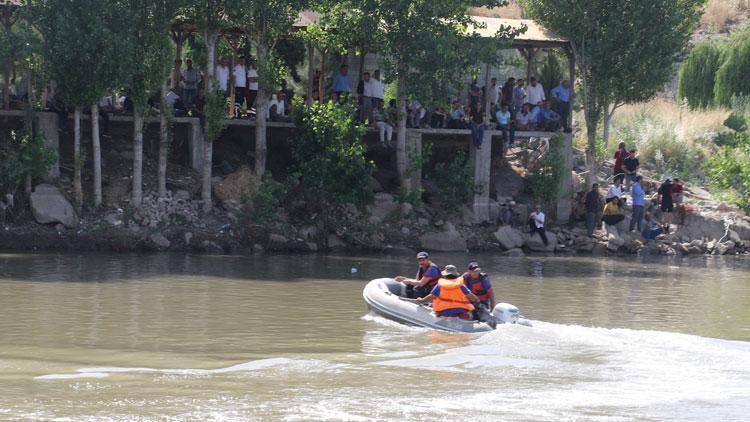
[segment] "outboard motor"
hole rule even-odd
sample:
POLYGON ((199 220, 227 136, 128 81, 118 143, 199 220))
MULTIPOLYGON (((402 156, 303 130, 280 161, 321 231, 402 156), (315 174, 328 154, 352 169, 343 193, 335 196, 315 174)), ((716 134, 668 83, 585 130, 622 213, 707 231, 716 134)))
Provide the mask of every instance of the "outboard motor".
POLYGON ((498 322, 513 324, 517 323, 520 316, 518 308, 511 304, 505 303, 498 303, 493 309, 491 313, 495 320, 498 322))

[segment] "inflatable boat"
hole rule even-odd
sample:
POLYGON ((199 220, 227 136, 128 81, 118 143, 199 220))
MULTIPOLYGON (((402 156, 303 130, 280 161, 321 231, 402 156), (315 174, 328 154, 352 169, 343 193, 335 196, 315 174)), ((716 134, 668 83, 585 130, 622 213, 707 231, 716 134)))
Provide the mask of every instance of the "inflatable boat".
POLYGON ((518 324, 531 326, 530 322, 520 315, 518 308, 508 303, 498 303, 491 312, 485 312, 480 321, 456 318, 439 317, 432 310, 430 306, 416 303, 415 300, 407 297, 405 285, 391 278, 381 278, 370 281, 363 290, 363 296, 370 310, 381 316, 401 323, 452 332, 475 333, 493 331, 498 324, 518 324))

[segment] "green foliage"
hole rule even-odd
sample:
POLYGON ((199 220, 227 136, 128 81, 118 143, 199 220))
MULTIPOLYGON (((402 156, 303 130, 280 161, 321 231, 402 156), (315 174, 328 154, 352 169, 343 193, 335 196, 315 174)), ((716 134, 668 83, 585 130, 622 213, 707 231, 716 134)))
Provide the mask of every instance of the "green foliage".
POLYGON ((729 200, 742 207, 745 211, 750 211, 750 144, 745 143, 736 147, 723 147, 709 158, 706 167, 710 176, 710 181, 714 187, 724 191, 724 198, 729 200))
POLYGON ((742 144, 750 144, 750 133, 746 132, 719 132, 713 141, 716 145, 720 146, 724 146, 735 147, 742 144))
POLYGON ((545 90, 548 98, 552 97, 549 94, 551 90, 558 86, 565 77, 558 56, 553 51, 549 50, 546 53, 542 67, 537 79, 541 83, 545 90))
POLYGON ((476 186, 474 183, 473 169, 466 154, 462 151, 455 154, 454 160, 444 163, 439 163, 435 166, 434 170, 427 175, 426 180, 434 184, 438 189, 438 194, 432 199, 438 216, 442 218, 447 218, 454 217, 460 214, 464 205, 469 204, 472 200, 474 194, 481 191, 481 187, 476 186))
POLYGON ((222 93, 218 90, 218 81, 214 80, 213 82, 213 88, 206 93, 205 118, 206 132, 206 139, 209 143, 215 141, 221 134, 225 127, 226 107, 226 103, 222 93))
POLYGON ((280 217, 281 201, 287 193, 288 187, 284 184, 274 180, 270 173, 266 173, 263 177, 262 182, 257 191, 249 198, 243 198, 243 208, 239 219, 245 223, 262 224, 276 223, 280 221, 280 217))
POLYGON ((372 194, 369 185, 374 163, 365 158, 366 147, 362 140, 366 127, 357 122, 352 108, 348 105, 342 105, 330 102, 307 107, 300 98, 295 98, 293 119, 296 127, 290 144, 295 163, 293 169, 300 174, 299 185, 302 190, 302 195, 307 202, 311 213, 318 212, 325 218, 334 218, 338 210, 348 203, 361 207, 371 200, 372 194))
POLYGON ((542 155, 537 162, 533 172, 529 178, 529 186, 534 200, 536 204, 540 204, 546 208, 552 205, 557 201, 566 169, 563 155, 564 137, 559 131, 549 141, 549 150, 542 155))
MULTIPOLYGON (((306 53, 304 44, 301 39, 295 37, 281 39, 276 46, 275 51, 282 64, 282 68, 289 69, 289 74, 294 82, 298 83, 302 80, 298 72, 298 66, 304 62, 306 53)), ((278 84, 281 85, 281 80, 278 84)))
POLYGON ((55 153, 44 145, 44 139, 38 134, 33 137, 26 132, 13 132, 8 143, 0 146, 0 154, 3 158, 0 162, 0 194, 13 193, 17 190, 27 176, 33 179, 38 179, 46 175, 55 160, 55 153))
POLYGON ((716 79, 714 89, 715 100, 716 104, 728 107, 732 107, 732 98, 735 96, 745 96, 750 95, 750 77, 748 77, 747 70, 750 66, 750 31, 739 31, 729 42, 724 55, 724 59, 716 74, 716 79))
POLYGON ((747 119, 745 115, 735 113, 731 113, 723 123, 727 127, 737 132, 742 132, 746 131, 748 127, 747 124, 747 119))
POLYGON ((690 51, 680 70, 678 89, 678 99, 686 99, 689 106, 694 109, 710 107, 714 102, 714 88, 717 72, 721 63, 722 52, 719 44, 711 41, 705 41, 700 43, 690 51))

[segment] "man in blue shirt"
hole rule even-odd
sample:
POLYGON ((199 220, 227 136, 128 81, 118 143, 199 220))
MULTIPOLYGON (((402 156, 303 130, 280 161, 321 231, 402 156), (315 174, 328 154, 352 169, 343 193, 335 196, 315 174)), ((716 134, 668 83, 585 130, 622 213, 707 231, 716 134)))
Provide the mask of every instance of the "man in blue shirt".
POLYGON ((637 175, 635 178, 635 182, 632 187, 632 214, 629 229, 632 233, 637 224, 638 231, 642 232, 642 223, 644 212, 644 199, 645 193, 641 183, 642 177, 637 175))
POLYGON ((349 95, 350 91, 350 82, 348 74, 348 66, 344 64, 340 68, 339 74, 334 77, 333 84, 333 90, 336 96, 339 101, 343 101, 347 99, 349 95))
POLYGON ((422 251, 417 254, 417 259, 419 266, 417 274, 414 279, 410 279, 403 276, 398 276, 393 279, 404 284, 407 286, 407 296, 415 298, 427 296, 436 285, 441 276, 441 272, 438 266, 431 261, 427 252, 422 251))
POLYGON ((538 117, 538 127, 546 131, 554 132, 559 129, 560 125, 560 115, 552 110, 551 110, 549 102, 544 102, 539 112, 538 117))
POLYGON ((502 132, 502 136, 503 142, 506 148, 510 148, 514 141, 515 134, 515 130, 514 125, 511 118, 511 114, 509 110, 509 106, 507 104, 503 104, 500 110, 496 112, 496 118, 498 122, 498 127, 502 132))
POLYGON ((560 85, 551 90, 551 97, 556 99, 557 103, 557 112, 559 113, 562 124, 566 132, 570 130, 569 120, 571 109, 571 102, 575 96, 568 80, 563 80, 560 85))

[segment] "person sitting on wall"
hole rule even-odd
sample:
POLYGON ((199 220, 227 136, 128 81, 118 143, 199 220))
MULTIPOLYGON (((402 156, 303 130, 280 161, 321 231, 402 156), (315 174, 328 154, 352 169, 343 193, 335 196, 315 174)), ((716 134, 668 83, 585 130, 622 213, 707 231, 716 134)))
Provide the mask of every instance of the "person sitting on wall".
POLYGON ((551 109, 549 102, 546 101, 542 103, 541 109, 539 112, 537 123, 538 127, 545 131, 552 132, 557 131, 561 126, 561 119, 560 115, 551 109))
POLYGON ((463 279, 454 265, 447 265, 441 273, 442 277, 438 280, 437 284, 428 295, 416 299, 417 303, 422 304, 432 302, 434 311, 437 316, 442 317, 470 319, 471 317, 470 312, 475 309, 471 302, 477 303, 480 299, 466 287, 463 279))

